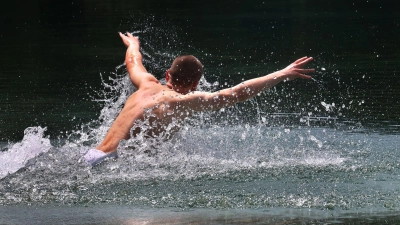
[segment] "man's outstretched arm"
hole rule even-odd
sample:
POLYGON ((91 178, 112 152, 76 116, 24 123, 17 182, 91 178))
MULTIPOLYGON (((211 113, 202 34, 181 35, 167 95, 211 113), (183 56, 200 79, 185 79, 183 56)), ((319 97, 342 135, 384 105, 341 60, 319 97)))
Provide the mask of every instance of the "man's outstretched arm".
POLYGON ((227 90, 231 90, 231 93, 236 97, 238 102, 241 102, 253 97, 258 94, 274 86, 283 81, 288 81, 293 80, 299 78, 306 79, 310 79, 312 76, 306 75, 315 71, 314 69, 304 69, 303 67, 314 59, 310 57, 302 57, 283 69, 275 72, 268 75, 252 79, 245 81, 240 84, 235 86, 231 89, 224 89, 227 90))
POLYGON ((299 78, 306 79, 310 79, 312 76, 306 75, 315 71, 314 69, 304 69, 303 67, 314 59, 310 57, 303 57, 283 69, 268 75, 256 78, 245 81, 233 87, 211 93, 201 92, 197 92, 187 95, 187 103, 194 111, 201 111, 216 110, 233 105, 239 102, 245 101, 270 88, 285 80, 293 80, 299 78))
POLYGON ((130 76, 131 81, 136 88, 139 88, 142 83, 147 81, 154 82, 159 82, 154 76, 147 72, 146 68, 143 66, 142 59, 142 55, 140 52, 140 45, 138 37, 134 37, 131 33, 127 33, 127 36, 119 32, 120 37, 127 48, 125 60, 126 67, 130 76))

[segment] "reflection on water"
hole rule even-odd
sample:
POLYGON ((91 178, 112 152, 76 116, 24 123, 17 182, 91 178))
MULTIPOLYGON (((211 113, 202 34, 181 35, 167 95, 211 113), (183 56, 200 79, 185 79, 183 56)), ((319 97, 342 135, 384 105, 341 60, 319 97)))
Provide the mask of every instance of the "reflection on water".
POLYGON ((116 205, 104 204, 100 206, 84 207, 67 207, 63 206, 49 207, 0 207, 0 212, 2 216, 0 222, 6 222, 13 221, 14 224, 30 224, 34 225, 38 224, 42 225, 59 223, 66 224, 79 224, 86 225, 93 224, 116 225, 127 225, 148 224, 152 225, 163 224, 210 224, 214 225, 233 224, 321 224, 399 224, 399 218, 395 213, 369 214, 358 214, 346 213, 342 215, 337 215, 329 211, 302 210, 286 209, 281 208, 269 210, 213 210, 201 209, 187 210, 144 208, 116 205))

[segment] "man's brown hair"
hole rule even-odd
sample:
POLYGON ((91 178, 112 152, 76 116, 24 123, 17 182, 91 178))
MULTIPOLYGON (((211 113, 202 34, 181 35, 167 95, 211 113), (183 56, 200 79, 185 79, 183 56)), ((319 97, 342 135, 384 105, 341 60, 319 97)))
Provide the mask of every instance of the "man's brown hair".
POLYGON ((171 83, 175 85, 184 86, 192 85, 193 84, 199 81, 201 77, 203 74, 203 66, 201 62, 195 57, 191 55, 184 55, 177 57, 173 62, 169 71, 170 75, 171 83))

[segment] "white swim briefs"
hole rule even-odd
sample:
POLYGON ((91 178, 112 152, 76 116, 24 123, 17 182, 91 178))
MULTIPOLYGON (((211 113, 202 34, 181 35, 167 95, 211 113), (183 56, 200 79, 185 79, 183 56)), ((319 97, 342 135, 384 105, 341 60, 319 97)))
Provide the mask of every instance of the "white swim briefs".
POLYGON ((104 160, 105 159, 110 157, 111 158, 118 158, 118 156, 117 151, 116 151, 109 153, 105 153, 102 151, 95 149, 91 149, 83 156, 86 162, 92 166, 94 166, 98 164, 104 160))

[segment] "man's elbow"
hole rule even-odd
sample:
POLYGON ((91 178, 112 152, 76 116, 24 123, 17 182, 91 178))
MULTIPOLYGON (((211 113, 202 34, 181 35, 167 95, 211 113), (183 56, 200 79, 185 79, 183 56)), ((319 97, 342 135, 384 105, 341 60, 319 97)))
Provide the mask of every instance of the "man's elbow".
POLYGON ((238 95, 234 92, 233 92, 228 95, 221 95, 217 100, 218 109, 232 106, 239 102, 243 101, 245 100, 241 100, 238 95))
POLYGON ((245 89, 235 92, 236 98, 237 98, 237 102, 243 102, 254 97, 257 93, 258 92, 256 92, 250 88, 245 88, 245 89))
POLYGON ((241 92, 233 91, 231 95, 232 96, 230 100, 231 100, 232 103, 233 101, 232 105, 237 103, 245 101, 249 98, 248 95, 245 94, 241 92))

